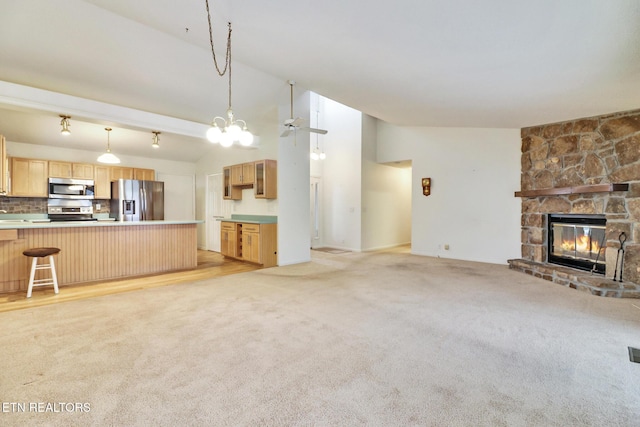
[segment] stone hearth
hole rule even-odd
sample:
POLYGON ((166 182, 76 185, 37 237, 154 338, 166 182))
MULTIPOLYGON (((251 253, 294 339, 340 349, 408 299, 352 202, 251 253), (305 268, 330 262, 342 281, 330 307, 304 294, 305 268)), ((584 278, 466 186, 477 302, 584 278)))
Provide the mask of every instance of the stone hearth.
POLYGON ((640 109, 602 116, 526 128, 522 128, 521 187, 522 207, 521 259, 509 261, 510 267, 566 286, 604 296, 640 298, 640 109), (547 229, 546 218, 549 213, 564 214, 604 214, 606 218, 606 272, 603 276, 547 263, 547 229), (619 248, 618 236, 624 231, 628 238, 625 245, 623 282, 614 282, 616 256, 619 248), (628 190, 619 192, 617 188, 595 192, 582 191, 587 185, 628 183, 628 190), (538 195, 532 190, 551 190, 538 195), (571 189, 576 191, 557 191, 561 189, 571 189), (543 194, 554 192, 567 194, 543 194))

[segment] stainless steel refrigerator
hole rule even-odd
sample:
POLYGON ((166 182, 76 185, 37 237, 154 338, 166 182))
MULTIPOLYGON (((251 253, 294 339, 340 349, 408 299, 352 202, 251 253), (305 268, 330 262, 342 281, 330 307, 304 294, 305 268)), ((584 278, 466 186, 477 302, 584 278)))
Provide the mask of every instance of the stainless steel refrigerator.
POLYGON ((119 221, 133 221, 164 220, 164 183, 157 181, 127 180, 120 179, 111 183, 110 217, 114 218, 119 221))

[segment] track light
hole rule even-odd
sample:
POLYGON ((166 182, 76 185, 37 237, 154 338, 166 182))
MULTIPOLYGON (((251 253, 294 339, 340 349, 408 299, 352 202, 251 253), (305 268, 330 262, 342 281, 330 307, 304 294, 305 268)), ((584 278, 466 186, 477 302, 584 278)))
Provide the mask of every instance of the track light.
POLYGON ((70 125, 69 120, 72 117, 65 115, 59 115, 60 118, 61 116, 61 120, 60 124, 62 127, 61 134, 63 135, 67 135, 71 134, 69 129, 70 125))
POLYGON ((152 147, 155 148, 159 148, 159 139, 158 135, 162 133, 158 131, 153 131, 151 132, 155 135, 152 138, 153 144, 152 142, 152 147))

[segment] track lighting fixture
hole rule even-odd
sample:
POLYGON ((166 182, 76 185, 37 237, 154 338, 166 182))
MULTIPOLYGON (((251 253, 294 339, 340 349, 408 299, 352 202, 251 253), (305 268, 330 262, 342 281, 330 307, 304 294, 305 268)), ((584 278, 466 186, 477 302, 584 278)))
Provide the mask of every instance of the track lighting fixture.
POLYGON ((153 131, 151 132, 155 135, 152 138, 153 144, 152 142, 152 147, 155 148, 159 148, 159 139, 158 135, 162 133, 158 131, 153 131))
POLYGON ((59 115, 60 118, 61 116, 61 120, 60 124, 62 127, 61 134, 66 136, 70 134, 70 130, 69 129, 70 125, 69 120, 72 117, 65 115, 59 115))

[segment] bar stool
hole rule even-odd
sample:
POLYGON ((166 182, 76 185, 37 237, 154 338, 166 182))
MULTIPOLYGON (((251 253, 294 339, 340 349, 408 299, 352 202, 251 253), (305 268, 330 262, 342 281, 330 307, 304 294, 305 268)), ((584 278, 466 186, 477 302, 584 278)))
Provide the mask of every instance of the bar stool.
POLYGON ((28 288, 27 298, 30 298, 32 294, 32 290, 34 286, 40 286, 53 285, 54 287, 55 295, 59 293, 58 284, 53 256, 61 251, 59 248, 49 247, 44 247, 42 248, 31 248, 23 251, 23 255, 33 258, 32 263, 28 288), (47 269, 51 270, 51 277, 43 279, 35 279, 34 281, 36 270, 47 269), (49 264, 38 264, 38 259, 49 256, 49 264))

